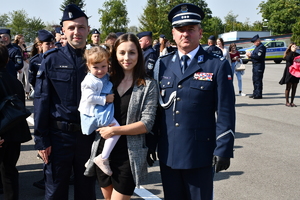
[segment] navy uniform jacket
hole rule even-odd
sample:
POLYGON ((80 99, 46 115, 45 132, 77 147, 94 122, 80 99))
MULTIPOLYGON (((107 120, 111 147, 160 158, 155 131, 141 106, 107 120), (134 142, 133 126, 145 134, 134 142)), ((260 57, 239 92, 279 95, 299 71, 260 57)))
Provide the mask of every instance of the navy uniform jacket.
POLYGON ((182 76, 181 72, 180 61, 177 51, 162 57, 157 61, 155 68, 154 77, 159 79, 159 88, 161 96, 160 103, 168 104, 169 99, 174 99, 169 105, 162 108, 158 146, 158 153, 160 161, 174 169, 188 169, 212 166, 213 155, 229 158, 233 156, 234 135, 235 127, 235 98, 230 67, 228 61, 217 58, 210 55, 201 47, 182 76))
POLYGON ((221 56, 223 56, 223 53, 221 49, 214 45, 210 45, 207 49, 206 51, 210 54, 215 54, 221 56))
POLYGON ((38 71, 40 66, 43 59, 43 53, 39 53, 41 54, 37 54, 30 59, 29 68, 29 77, 28 75, 29 83, 34 87, 35 87, 36 77, 38 71))
POLYGON ((15 77, 17 77, 17 71, 22 69, 23 67, 23 59, 22 54, 19 48, 15 46, 11 45, 13 44, 9 44, 5 47, 7 47, 9 54, 9 61, 7 65, 7 71, 12 75, 15 77))
POLYGON ((144 49, 143 50, 144 62, 145 60, 145 66, 147 74, 151 77, 153 77, 153 70, 156 62, 158 58, 156 51, 151 47, 153 46, 150 46, 144 49))
POLYGON ((266 48, 261 42, 260 45, 259 45, 255 48, 251 54, 251 60, 253 64, 258 63, 263 64, 264 66, 265 62, 266 48))
POLYGON ((80 124, 80 115, 78 109, 81 94, 80 85, 86 74, 86 65, 83 56, 83 49, 73 49, 68 43, 65 47, 57 48, 48 51, 44 54, 44 58, 42 62, 36 77, 35 94, 34 103, 35 107, 34 114, 35 128, 34 132, 35 138, 35 148, 39 150, 44 149, 52 145, 49 136, 49 130, 53 121, 64 121, 70 123, 80 124))

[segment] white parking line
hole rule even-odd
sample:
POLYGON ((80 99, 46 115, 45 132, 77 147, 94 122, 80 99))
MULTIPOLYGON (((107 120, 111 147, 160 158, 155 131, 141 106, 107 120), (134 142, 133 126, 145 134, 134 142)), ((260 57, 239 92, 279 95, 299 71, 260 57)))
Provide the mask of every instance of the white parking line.
MULTIPOLYGON (((140 188, 135 188, 134 193, 141 197, 142 198, 148 200, 162 200, 156 196, 144 188, 145 187, 140 186, 140 188)), ((28 122, 33 125, 34 125, 34 121, 33 117, 29 116, 27 119, 27 123, 28 122)))

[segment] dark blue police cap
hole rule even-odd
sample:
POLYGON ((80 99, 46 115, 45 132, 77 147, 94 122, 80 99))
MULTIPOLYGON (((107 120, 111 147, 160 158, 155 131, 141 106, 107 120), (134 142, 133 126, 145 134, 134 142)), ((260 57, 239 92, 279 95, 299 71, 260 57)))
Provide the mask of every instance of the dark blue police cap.
POLYGON ((48 31, 43 29, 44 30, 39 30, 38 33, 38 39, 43 42, 50 42, 54 41, 54 37, 51 32, 48 31))
POLYGON ((96 29, 94 29, 89 33, 94 34, 100 34, 100 32, 96 29))
POLYGON ((63 35, 64 35, 63 30, 62 32, 62 27, 55 27, 55 32, 60 34, 63 35))
POLYGON ((119 36, 124 34, 124 32, 119 32, 115 33, 117 36, 118 38, 119 36))
POLYGON ((63 16, 61 21, 61 25, 63 21, 72 20, 82 17, 86 17, 88 20, 88 17, 86 15, 77 5, 73 4, 69 4, 69 6, 68 4, 63 12, 63 16))
POLYGON ((252 44, 253 43, 257 40, 259 39, 259 35, 255 35, 251 40, 252 44))
POLYGON ((149 36, 152 37, 152 32, 148 31, 144 31, 146 32, 141 32, 137 34, 137 37, 140 39, 145 36, 149 36))
POLYGON ((6 34, 10 35, 10 29, 0 29, 0 34, 6 34))
POLYGON ((165 39, 165 35, 163 34, 161 34, 160 37, 161 38, 165 39))
POLYGON ((203 20, 205 15, 201 8, 193 4, 187 3, 183 3, 176 6, 170 11, 168 15, 168 19, 172 24, 173 27, 180 27, 190 25, 200 24, 201 22, 201 20, 203 20))
POLYGON ((214 35, 211 35, 211 37, 210 35, 208 39, 211 40, 215 41, 216 39, 214 35))

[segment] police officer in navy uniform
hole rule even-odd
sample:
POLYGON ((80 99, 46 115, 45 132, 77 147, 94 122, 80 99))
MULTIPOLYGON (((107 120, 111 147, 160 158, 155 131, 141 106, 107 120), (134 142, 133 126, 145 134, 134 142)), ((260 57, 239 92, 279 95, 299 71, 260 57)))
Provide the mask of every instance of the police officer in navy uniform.
POLYGON ((223 55, 223 54, 222 50, 218 47, 216 45, 216 39, 214 35, 211 35, 208 39, 208 44, 209 46, 206 51, 210 54, 215 54, 222 57, 223 55))
POLYGON ((100 32, 96 29, 94 29, 90 32, 91 36, 91 41, 92 41, 91 45, 94 46, 98 46, 100 43, 100 32))
POLYGON ((160 92, 159 100, 161 108, 161 113, 160 130, 158 142, 158 153, 165 200, 181 200, 185 199, 196 200, 211 200, 213 192, 213 174, 214 170, 218 172, 222 170, 226 170, 230 164, 230 160, 233 156, 233 149, 235 133, 235 97, 230 66, 227 60, 209 54, 198 44, 203 34, 200 23, 204 16, 204 12, 196 5, 187 3, 183 3, 176 6, 169 12, 168 19, 173 25, 172 33, 174 39, 177 44, 178 50, 165 56, 160 57, 155 65, 154 76, 158 83, 160 92))
POLYGON ((34 115, 35 125, 34 129, 35 143, 35 147, 44 161, 45 188, 45 200, 68 199, 69 178, 73 167, 74 173, 74 200, 95 200, 95 177, 88 177, 84 176, 85 167, 84 165, 90 156, 90 150, 96 134, 86 135, 82 135, 80 124, 80 115, 78 109, 79 102, 81 97, 80 85, 86 74, 86 65, 83 56, 87 37, 89 33, 88 18, 82 10, 74 4, 69 4, 64 10, 62 19, 63 31, 67 38, 68 42, 66 46, 59 48, 55 48, 46 52, 36 77, 34 108, 34 115))
POLYGON ((146 32, 141 32, 137 34, 138 39, 139 37, 139 42, 141 47, 143 51, 144 60, 145 62, 145 66, 147 74, 151 77, 153 77, 153 71, 155 63, 156 62, 158 57, 156 52, 152 47, 152 32, 148 31, 144 31, 146 32))
POLYGON ((23 68, 23 59, 22 54, 19 48, 11 44, 11 39, 10 30, 8 29, 0 29, 1 42, 6 46, 9 52, 9 61, 6 68, 7 68, 8 73, 15 77, 17 77, 17 72, 23 68))
POLYGON ((261 42, 259 35, 255 35, 251 40, 251 42, 257 47, 251 52, 247 52, 246 55, 251 59, 253 67, 252 71, 253 75, 252 76, 253 85, 254 87, 253 94, 249 96, 249 98, 258 99, 262 99, 263 82, 263 78, 265 67, 265 62, 266 48, 261 42))
MULTIPOLYGON (((32 86, 34 88, 36 80, 36 76, 40 66, 45 52, 43 52, 33 56, 30 60, 29 67, 29 82, 32 86)), ((49 42, 49 48, 53 48, 52 46, 54 41, 54 37, 51 32, 50 32, 46 30, 39 30, 38 33, 38 37, 39 41, 44 42, 49 42)))

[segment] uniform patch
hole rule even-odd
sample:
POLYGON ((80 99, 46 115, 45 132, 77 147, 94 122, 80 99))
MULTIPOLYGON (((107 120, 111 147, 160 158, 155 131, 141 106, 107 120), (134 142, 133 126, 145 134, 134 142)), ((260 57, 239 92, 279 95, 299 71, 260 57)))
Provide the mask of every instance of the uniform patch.
POLYGON ((228 75, 228 80, 232 80, 232 76, 230 75, 228 75))
POLYGON ((22 59, 21 58, 17 58, 16 60, 18 64, 21 64, 22 63, 22 59))
POLYGON ((196 72, 194 75, 194 78, 193 79, 197 80, 208 81, 212 81, 213 75, 213 73, 196 72))
POLYGON ((147 65, 148 69, 152 70, 150 69, 153 69, 154 65, 153 63, 148 63, 148 67, 147 65))
POLYGON ((163 76, 161 77, 164 79, 171 79, 171 77, 163 76))
POLYGON ((201 55, 199 56, 198 57, 198 63, 203 62, 204 58, 204 57, 205 56, 201 55))

